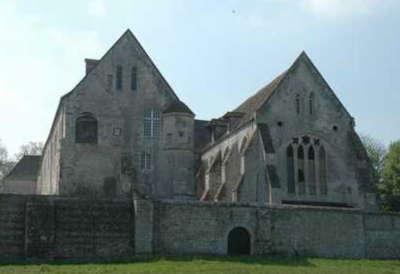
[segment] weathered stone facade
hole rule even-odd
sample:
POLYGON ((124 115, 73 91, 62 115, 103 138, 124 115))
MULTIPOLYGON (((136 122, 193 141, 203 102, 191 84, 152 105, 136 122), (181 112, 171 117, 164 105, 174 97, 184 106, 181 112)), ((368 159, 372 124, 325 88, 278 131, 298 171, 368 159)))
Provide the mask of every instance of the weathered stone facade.
POLYGON ((131 195, 132 189, 156 199, 194 199, 231 202, 255 202, 261 205, 291 203, 346 206, 369 209, 376 208, 376 199, 372 185, 369 163, 366 154, 354 129, 354 121, 306 55, 302 53, 289 69, 233 111, 220 118, 209 121, 195 120, 192 112, 176 95, 154 65, 129 29, 100 60, 86 59, 86 76, 71 92, 62 97, 49 137, 46 143, 37 186, 37 194, 56 194, 66 196, 123 197, 131 195))
POLYGON ((113 254, 119 257, 146 254, 275 254, 362 258, 398 258, 400 254, 400 215, 378 213, 370 163, 365 150, 354 128, 355 122, 304 52, 290 68, 234 110, 212 121, 196 120, 194 114, 176 95, 129 29, 100 60, 86 59, 86 75, 72 91, 62 97, 45 147, 36 184, 36 196, 0 196, 0 256, 45 257, 106 257, 113 254))

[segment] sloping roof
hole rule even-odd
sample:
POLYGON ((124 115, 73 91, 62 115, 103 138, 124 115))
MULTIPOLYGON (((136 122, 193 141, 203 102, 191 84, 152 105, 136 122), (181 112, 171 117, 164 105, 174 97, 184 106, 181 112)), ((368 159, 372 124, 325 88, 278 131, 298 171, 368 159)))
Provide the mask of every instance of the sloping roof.
POLYGON ((193 115, 195 115, 194 114, 186 104, 179 100, 173 100, 163 112, 164 113, 187 113, 193 115))
POLYGON ((41 156, 39 155, 24 155, 5 178, 7 180, 36 180, 38 175, 39 169, 40 168, 41 156))
POLYGON ((267 85, 265 86, 261 89, 254 95, 250 97, 232 112, 238 112, 245 113, 245 114, 242 119, 242 123, 239 124, 241 124, 251 118, 252 114, 262 106, 274 92, 278 86, 280 82, 284 79, 287 74, 288 71, 285 71, 274 79, 274 80, 267 85))

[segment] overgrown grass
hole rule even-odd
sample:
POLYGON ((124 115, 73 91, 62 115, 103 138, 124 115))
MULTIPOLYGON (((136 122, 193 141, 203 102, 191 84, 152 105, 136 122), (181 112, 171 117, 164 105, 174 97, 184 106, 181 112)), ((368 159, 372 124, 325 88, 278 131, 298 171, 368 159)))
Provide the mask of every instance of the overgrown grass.
POLYGON ((160 273, 164 274, 173 273, 213 273, 217 274, 225 273, 234 274, 238 273, 243 274, 247 273, 252 274, 256 273, 289 274, 305 273, 316 274, 339 274, 343 273, 356 274, 383 274, 400 273, 400 261, 390 260, 347 260, 294 257, 290 258, 274 257, 153 257, 151 258, 136 258, 130 261, 98 262, 56 261, 47 263, 31 262, 0 263, 0 273, 79 273, 133 273, 137 274, 146 273, 160 273))

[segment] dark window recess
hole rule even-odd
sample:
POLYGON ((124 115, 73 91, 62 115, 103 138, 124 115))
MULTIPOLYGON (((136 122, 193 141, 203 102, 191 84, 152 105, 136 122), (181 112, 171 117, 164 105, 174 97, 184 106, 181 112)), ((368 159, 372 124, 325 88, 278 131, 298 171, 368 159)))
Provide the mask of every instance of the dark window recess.
POLYGON ((184 136, 184 132, 182 131, 177 132, 179 133, 179 137, 183 137, 184 136))
POLYGON ((104 179, 103 189, 104 193, 107 198, 114 198, 116 195, 116 179, 113 177, 108 177, 104 179))
POLYGON ((121 65, 118 65, 116 68, 116 88, 117 90, 121 90, 122 88, 122 84, 123 70, 121 65))
POLYGON ((311 93, 309 99, 309 111, 310 115, 312 115, 314 111, 313 108, 313 103, 314 105, 313 101, 314 99, 314 95, 315 94, 311 93))
POLYGON ((296 103, 296 110, 297 114, 300 114, 300 95, 297 94, 296 97, 296 101, 295 99, 296 103))
POLYGON ((86 113, 76 119, 75 134, 75 142, 78 143, 97 143, 98 141, 98 125, 97 121, 93 116, 93 115, 89 113, 86 113))
POLYGON ((277 124, 280 128, 281 127, 283 126, 283 122, 282 121, 278 121, 277 124))
POLYGON ((331 128, 335 131, 338 131, 338 126, 335 125, 331 128))
POLYGON ((287 158, 287 187, 288 193, 295 193, 295 179, 294 160, 294 151, 292 146, 290 144, 287 150, 286 154, 287 158))
POLYGON ((276 167, 273 165, 267 165, 267 171, 269 175, 270 181, 271 179, 271 186, 274 188, 280 188, 280 184, 279 177, 277 173, 276 167))
POLYGON ((131 72, 131 90, 137 90, 137 69, 136 67, 132 67, 131 72))

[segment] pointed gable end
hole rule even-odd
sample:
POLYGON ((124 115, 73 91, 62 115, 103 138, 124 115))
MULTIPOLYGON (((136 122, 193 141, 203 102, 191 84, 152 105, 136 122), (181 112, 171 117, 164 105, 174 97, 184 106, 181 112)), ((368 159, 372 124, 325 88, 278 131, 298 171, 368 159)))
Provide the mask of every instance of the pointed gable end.
POLYGON ((296 70, 301 63, 304 63, 307 67, 320 83, 326 87, 328 91, 330 91, 338 103, 345 111, 350 118, 352 117, 337 97, 336 95, 329 85, 304 51, 300 54, 289 68, 278 76, 271 82, 267 85, 261 89, 254 95, 249 98, 233 111, 245 113, 241 122, 237 125, 239 127, 247 122, 252 119, 253 115, 262 107, 269 102, 269 100, 272 96, 275 93, 288 77, 288 76, 296 70))

